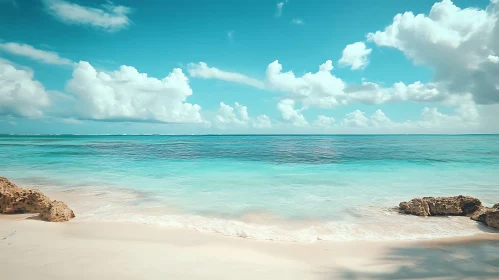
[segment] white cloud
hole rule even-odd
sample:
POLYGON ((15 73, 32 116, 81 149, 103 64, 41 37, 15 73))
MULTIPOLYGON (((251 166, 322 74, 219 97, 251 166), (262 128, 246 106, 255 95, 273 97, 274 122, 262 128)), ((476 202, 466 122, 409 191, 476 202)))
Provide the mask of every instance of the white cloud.
POLYGON ((281 2, 277 4, 276 7, 277 7, 276 12, 276 17, 280 17, 282 15, 282 11, 284 4, 284 2, 281 2))
POLYGON ((191 76, 209 79, 217 79, 232 82, 241 83, 261 89, 277 90, 286 93, 287 97, 301 103, 306 106, 314 106, 328 108, 339 105, 346 105, 353 101, 369 104, 380 104, 390 102, 412 101, 417 102, 442 102, 451 97, 445 88, 435 83, 422 83, 418 81, 408 85, 401 82, 396 83, 389 87, 382 87, 375 83, 365 81, 361 84, 346 84, 339 78, 331 74, 333 67, 332 62, 329 60, 319 66, 319 71, 315 73, 307 73, 300 77, 295 76, 292 71, 282 72, 283 66, 276 60, 268 65, 266 72, 266 78, 265 82, 255 79, 239 73, 227 72, 214 67, 209 67, 204 61, 197 64, 189 63, 188 70, 191 76))
POLYGON ((323 115, 319 115, 315 121, 314 121, 313 125, 319 127, 323 127, 325 128, 330 127, 335 123, 335 119, 332 117, 328 117, 323 115))
POLYGON ((435 107, 431 108, 425 107, 422 112, 423 124, 429 126, 439 126, 443 124, 455 122, 459 122, 460 120, 459 116, 452 116, 444 114, 438 111, 439 110, 435 107))
POLYGON ((369 62, 368 57, 372 51, 372 49, 367 48, 364 42, 357 42, 352 44, 347 45, 343 51, 341 59, 339 60, 339 64, 342 65, 350 66, 352 70, 363 69, 367 66, 369 62))
POLYGON ((452 115, 445 114, 439 111, 437 107, 425 107, 421 113, 421 120, 413 122, 409 121, 406 122, 405 125, 407 127, 424 131, 436 132, 439 133, 447 131, 472 131, 480 126, 476 119, 468 119, 469 116, 463 115, 460 109, 456 110, 456 114, 452 115))
POLYGON ((371 117, 370 119, 373 126, 378 127, 384 127, 388 126, 392 124, 392 121, 386 116, 382 110, 378 109, 371 117))
POLYGON ((28 58, 42 62, 42 63, 60 65, 69 65, 74 64, 70 59, 62 58, 55 52, 37 49, 30 45, 25 44, 21 44, 13 42, 8 42, 6 43, 0 43, 0 50, 10 53, 15 55, 28 57, 28 58))
POLYGON ((18 69, 9 62, 0 58, 0 115, 6 115, 20 117, 39 117, 43 116, 43 109, 50 105, 49 95, 45 90, 42 84, 34 79, 33 71, 18 69))
POLYGON ((48 12, 61 21, 71 24, 76 24, 87 25, 109 31, 116 31, 128 27, 130 23, 130 20, 127 15, 131 12, 130 8, 123 6, 117 6, 108 1, 107 4, 100 5, 100 8, 83 6, 63 0, 43 0, 44 3, 48 12))
POLYGON ((228 125, 235 125, 246 126, 248 120, 247 111, 247 107, 243 106, 236 102, 235 105, 239 116, 236 115, 234 108, 228 105, 223 102, 220 103, 220 108, 217 115, 215 120, 217 125, 222 128, 224 128, 228 125))
POLYGON ((419 81, 408 85, 401 82, 398 82, 392 85, 392 87, 384 88, 375 83, 369 82, 364 82, 360 85, 348 85, 344 91, 348 93, 350 100, 356 101, 367 104, 379 104, 391 102, 413 101, 416 102, 442 102, 449 98, 449 94, 438 89, 436 84, 429 83, 424 84, 419 81))
POLYGON ((180 123, 203 123, 200 113, 201 106, 185 102, 188 96, 192 94, 187 78, 180 69, 176 68, 166 77, 161 79, 150 77, 145 73, 140 73, 132 66, 121 66, 119 70, 111 72, 98 72, 87 62, 80 62, 73 71, 73 76, 67 85, 67 91, 75 95, 79 113, 82 118, 107 121, 134 121, 180 123))
POLYGON ((244 121, 248 121, 249 119, 247 108, 247 107, 242 105, 237 102, 235 102, 235 104, 236 110, 240 118, 244 121))
POLYGON ((300 77, 296 77, 292 71, 282 72, 282 66, 277 60, 269 64, 266 73, 266 78, 270 88, 288 93, 291 98, 298 100, 306 106, 313 105, 326 108, 341 104, 346 104, 348 97, 344 91, 345 85, 343 81, 330 73, 333 69, 332 62, 329 60, 320 66, 318 72, 314 73, 307 73, 300 77))
POLYGON ((258 88, 264 88, 264 83, 259 80, 246 76, 242 74, 232 72, 228 72, 220 70, 214 67, 210 67, 204 62, 200 62, 197 64, 193 63, 189 63, 188 70, 189 74, 193 77, 197 77, 207 79, 217 79, 225 81, 239 83, 244 84, 258 88))
POLYGON ((369 125, 369 120, 362 111, 358 110, 356 110, 352 112, 347 114, 345 118, 341 121, 343 126, 352 127, 368 127, 369 125))
POLYGON ((489 55, 488 58, 489 61, 493 63, 499 63, 499 57, 494 55, 489 55))
POLYGON ((421 119, 411 121, 395 122, 388 118, 383 111, 379 109, 368 118, 363 111, 357 110, 347 114, 340 124, 344 128, 351 132, 360 131, 370 133, 441 133, 472 132, 479 128, 478 115, 474 106, 466 106, 457 109, 455 115, 450 115, 442 113, 435 107, 425 107, 421 113, 421 119))
POLYGON ((277 106, 278 109, 281 114, 282 119, 292 124, 292 125, 300 127, 301 126, 306 126, 309 124, 301 113, 301 110, 295 109, 294 110, 295 102, 295 101, 291 99, 284 99, 279 102, 277 106))
POLYGON ((257 116, 251 125, 255 128, 271 128, 272 126, 270 118, 267 115, 264 114, 257 116))
POLYGON ((298 18, 293 18, 291 22, 293 24, 299 25, 303 25, 304 23, 304 21, 302 19, 298 18))
POLYGON ((240 127, 246 127, 249 125, 254 128, 271 128, 271 121, 269 117, 264 114, 260 115, 255 118, 250 118, 248 112, 248 107, 236 102, 233 107, 222 102, 221 101, 219 110, 216 116, 214 121, 216 128, 225 129, 232 129, 240 127))
POLYGON ((499 82, 499 64, 494 63, 494 55, 499 52, 499 27, 497 23, 499 10, 496 2, 491 2, 490 6, 485 10, 474 8, 462 9, 456 6, 449 0, 444 0, 433 5, 429 15, 419 14, 415 15, 411 12, 396 15, 392 23, 382 31, 367 34, 368 40, 380 46, 392 47, 401 51, 416 63, 430 66, 435 72, 434 81, 451 94, 464 94, 471 93, 477 103, 482 104, 499 103, 499 91, 496 86, 499 82))
MULTIPOLYGON (((451 93, 445 84, 433 82, 423 83, 419 81, 409 84, 398 82, 389 87, 383 87, 379 84, 363 80, 362 84, 346 84, 339 78, 331 74, 333 66, 331 61, 327 61, 319 66, 319 71, 315 73, 308 73, 297 77, 292 71, 282 72, 282 66, 278 61, 274 61, 267 67, 265 83, 259 84, 259 87, 283 92, 287 96, 277 106, 284 121, 303 128, 309 124, 301 113, 305 109, 311 107, 329 108, 336 106, 351 104, 356 102, 370 105, 377 104, 408 102, 428 103, 432 106, 441 105, 455 109, 461 125, 452 125, 456 128, 476 127, 481 112, 489 112, 490 110, 478 110, 470 93, 456 94, 451 93), (294 109, 297 104, 302 105, 302 109, 294 109)), ((360 111, 355 111, 343 120, 339 122, 342 127, 388 128, 392 129, 411 128, 418 129, 427 127, 436 128, 428 123, 419 121, 398 123, 393 122, 380 110, 369 118, 360 111)), ((237 77, 248 77, 237 73, 229 73, 237 77)), ((219 75, 209 74, 205 77, 218 77, 219 75)), ((238 79, 239 83, 244 79, 238 79)))

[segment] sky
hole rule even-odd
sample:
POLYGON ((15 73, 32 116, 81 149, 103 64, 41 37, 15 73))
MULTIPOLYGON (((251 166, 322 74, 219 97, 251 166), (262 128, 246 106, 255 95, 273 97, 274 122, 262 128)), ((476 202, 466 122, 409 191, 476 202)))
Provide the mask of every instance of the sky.
POLYGON ((306 133, 321 134, 499 133, 499 0, 452 1, 348 0, 187 0, 181 1, 131 0, 0 0, 0 133, 17 134, 292 134, 306 133))

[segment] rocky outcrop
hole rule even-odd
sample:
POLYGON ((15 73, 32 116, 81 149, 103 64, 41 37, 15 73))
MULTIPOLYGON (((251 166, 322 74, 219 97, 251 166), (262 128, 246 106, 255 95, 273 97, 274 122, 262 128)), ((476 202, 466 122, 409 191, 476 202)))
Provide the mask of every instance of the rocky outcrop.
POLYGON ((399 206, 400 211, 407 214, 422 216, 453 215, 469 215, 480 209, 482 206, 480 200, 469 196, 461 196, 449 197, 432 197, 416 198, 409 201, 400 203, 399 206))
POLYGON ((499 203, 491 207, 487 207, 483 206, 476 211, 470 215, 469 215, 472 220, 484 222, 484 221, 480 219, 480 216, 496 210, 499 210, 499 203))
POLYGON ((467 216, 476 221, 481 222, 488 226, 499 229, 499 203, 489 208, 482 205, 481 201, 478 199, 473 197, 459 195, 461 196, 449 197, 430 197, 416 198, 406 202, 401 202, 399 205, 399 211, 406 214, 421 216, 467 216))
POLYGON ((52 222, 63 222, 68 221, 76 216, 75 215, 74 213, 64 202, 60 201, 53 201, 49 206, 41 211, 40 212, 40 216, 42 220, 44 220, 52 222))
POLYGON ((489 226, 494 228, 499 229, 499 204, 495 204, 495 205, 489 208, 490 207, 483 207, 471 215, 470 218, 473 220, 481 222, 489 226))
POLYGON ((492 210, 479 216, 478 220, 483 223, 490 227, 494 228, 499 229, 499 209, 495 209, 493 210, 492 210))
POLYGON ((19 187, 4 177, 0 177, 0 213, 7 214, 30 213, 40 213, 41 219, 52 222, 60 222, 67 221, 75 217, 74 213, 65 203, 58 201, 53 201, 39 190, 31 189, 26 189, 19 187))

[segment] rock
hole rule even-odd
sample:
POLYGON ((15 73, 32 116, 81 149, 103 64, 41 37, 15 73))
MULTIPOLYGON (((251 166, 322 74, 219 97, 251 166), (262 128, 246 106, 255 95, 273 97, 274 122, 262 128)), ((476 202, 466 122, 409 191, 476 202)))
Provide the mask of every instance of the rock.
POLYGON ((74 213, 64 202, 60 201, 54 201, 50 204, 51 205, 39 213, 42 220, 45 220, 51 222, 62 222, 67 221, 75 217, 74 213))
POLYGON ((472 197, 459 195, 461 196, 449 197, 433 197, 415 198, 408 202, 403 202, 398 205, 401 212, 414 215, 423 216, 450 215, 470 215, 481 208, 481 201, 472 197))
POLYGON ((452 215, 457 216, 468 216, 473 220, 484 223, 486 225, 494 228, 499 229, 499 203, 491 207, 491 208, 483 206, 480 200, 472 197, 459 195, 461 196, 449 197, 430 197, 416 198, 406 202, 401 202, 399 205, 399 211, 403 213, 420 216, 448 216, 452 215))
POLYGON ((493 208, 486 207, 482 206, 482 207, 478 209, 478 210, 473 213, 469 215, 470 219, 477 221, 481 221, 480 218, 481 215, 485 214, 494 210, 493 208))
POLYGON ((43 194, 41 191, 33 189, 24 189, 14 184, 4 177, 0 177, 0 213, 7 214, 30 213, 41 213, 40 217, 44 220, 58 222, 67 221, 75 216, 72 210, 68 208, 65 203, 58 201, 51 201, 50 198, 43 194))
POLYGON ((499 204, 496 204, 491 207, 482 207, 471 215, 470 216, 471 219, 477 221, 481 222, 491 227, 495 228, 499 228, 499 222, 498 218, 499 218, 498 214, 492 214, 498 212, 499 212, 499 204))
POLYGON ((408 202, 401 202, 399 205, 399 209, 403 212, 407 214, 410 214, 420 216, 429 216, 431 215, 428 204, 427 203, 424 199, 419 198, 415 198, 408 202))
POLYGON ((493 210, 492 210, 479 216, 479 221, 485 224, 490 227, 494 228, 499 229, 499 210, 497 209, 493 210))

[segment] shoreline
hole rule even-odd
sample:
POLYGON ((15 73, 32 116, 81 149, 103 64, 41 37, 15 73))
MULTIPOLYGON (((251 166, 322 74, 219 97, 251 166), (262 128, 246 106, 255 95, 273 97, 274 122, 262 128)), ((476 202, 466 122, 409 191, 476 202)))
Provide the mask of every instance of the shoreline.
POLYGON ((497 232, 465 217, 454 216, 450 217, 422 217, 407 215, 402 215, 388 207, 374 207, 369 205, 361 207, 354 206, 340 217, 334 216, 327 220, 311 219, 287 219, 277 216, 270 212, 258 210, 245 212, 237 216, 202 215, 186 212, 176 208, 165 206, 161 203, 151 207, 148 200, 142 201, 149 194, 126 188, 85 187, 61 188, 60 185, 29 183, 24 182, 23 186, 40 189, 52 199, 66 202, 76 212, 76 217, 72 222, 86 222, 90 221, 102 223, 113 222, 143 224, 173 229, 184 229, 193 230, 204 233, 247 239, 297 243, 311 243, 323 241, 416 241, 458 237, 466 237, 485 232, 497 232))
POLYGON ((319 241, 312 243, 300 243, 247 239, 200 232, 194 230, 167 228, 158 226, 132 223, 78 221, 73 220, 65 223, 48 223, 36 219, 36 214, 15 215, 0 215, 0 268, 9 279, 103 279, 166 279, 168 275, 174 279, 254 279, 258 277, 262 279, 341 279, 356 275, 362 279, 387 279, 398 278, 402 272, 406 275, 436 277, 445 272, 442 276, 454 276, 454 280, 463 277, 486 277, 481 279, 499 279, 499 235, 492 233, 483 233, 472 236, 425 240, 369 241, 319 241))
POLYGON ((447 217, 421 217, 409 215, 403 215, 386 207, 377 207, 367 206, 356 211, 362 215, 350 220, 326 220, 304 219, 289 220, 261 210, 246 212, 242 215, 225 217, 214 215, 203 215, 190 213, 167 206, 147 208, 140 208, 140 202, 144 194, 128 189, 114 189, 96 188, 89 190, 76 189, 64 190, 49 190, 45 191, 51 198, 64 201, 74 209, 76 214, 75 221, 118 222, 123 223, 144 224, 174 229, 187 229, 205 233, 247 239, 277 241, 283 242, 312 243, 322 241, 391 241, 430 240, 435 239, 472 236, 476 234, 496 231, 466 217, 457 216, 447 217))

